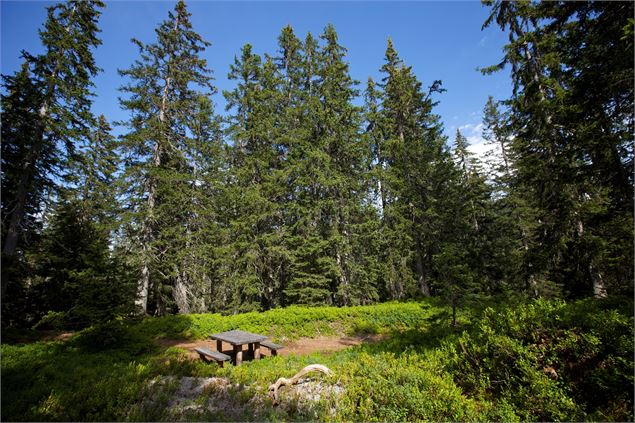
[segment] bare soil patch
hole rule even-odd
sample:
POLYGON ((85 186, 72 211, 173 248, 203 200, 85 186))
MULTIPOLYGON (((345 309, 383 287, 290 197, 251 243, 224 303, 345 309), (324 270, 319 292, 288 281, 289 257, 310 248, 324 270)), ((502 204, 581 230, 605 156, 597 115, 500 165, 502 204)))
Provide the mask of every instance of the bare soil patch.
MULTIPOLYGON (((324 336, 316 338, 303 338, 286 343, 284 349, 278 351, 278 355, 287 356, 291 354, 300 355, 308 355, 315 352, 327 353, 337 351, 364 343, 376 343, 386 338, 382 335, 372 334, 374 335, 354 336, 324 336)), ((172 339, 160 339, 156 342, 163 347, 175 347, 187 350, 188 356, 192 359, 197 359, 198 355, 193 349, 197 347, 205 347, 212 350, 216 350, 216 341, 212 340, 199 340, 195 341, 172 339)), ((223 352, 227 352, 231 349, 229 344, 223 343, 223 352)), ((261 348, 261 355, 268 355, 267 349, 261 348)))
POLYGON ((67 341, 75 335, 75 332, 62 332, 51 330, 42 331, 42 341, 67 341))

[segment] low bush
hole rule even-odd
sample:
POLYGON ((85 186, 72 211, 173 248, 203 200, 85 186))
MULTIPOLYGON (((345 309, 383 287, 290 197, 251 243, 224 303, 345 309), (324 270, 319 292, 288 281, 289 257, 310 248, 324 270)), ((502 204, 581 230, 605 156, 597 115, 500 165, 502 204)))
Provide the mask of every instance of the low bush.
POLYGON ((377 333, 425 326, 431 317, 443 309, 435 299, 425 302, 387 303, 370 306, 339 307, 307 307, 293 306, 261 312, 255 312, 226 316, 218 314, 200 314, 169 316, 145 319, 136 326, 138 331, 152 337, 164 338, 204 339, 213 333, 236 329, 265 334, 276 340, 286 340, 304 337, 315 337, 340 333, 377 333))
MULTIPOLYGON (((232 316, 202 315, 149 318, 132 324, 119 321, 86 329, 67 342, 39 342, 22 345, 2 345, 2 420, 63 421, 163 420, 277 420, 392 421, 415 420, 454 421, 578 421, 582 420, 633 421, 633 313, 631 300, 586 300, 569 303, 558 301, 539 301, 511 306, 492 303, 490 307, 463 311, 457 329, 449 326, 447 310, 434 301, 344 308, 298 307, 232 316), (211 332, 238 329, 270 334, 281 340, 331 333, 383 333, 389 337, 380 343, 362 345, 334 353, 270 358, 222 368, 189 359, 183 350, 174 347, 161 350, 153 340, 162 337, 206 338, 211 332), (233 414, 211 410, 179 416, 168 405, 171 390, 156 392, 149 388, 154 380, 175 380, 168 377, 224 377, 232 383, 223 400, 239 408, 233 414), (291 401, 276 409, 266 397, 268 385, 281 377, 290 377, 307 364, 321 363, 334 370, 334 376, 323 378, 323 384, 342 386, 341 394, 308 407, 291 401)), ((207 391, 193 402, 204 404, 207 391)))
POLYGON ((538 301, 515 308, 488 308, 470 331, 465 331, 457 341, 443 346, 450 360, 448 367, 458 385, 471 396, 511 403, 523 421, 577 421, 583 419, 629 421, 633 419, 633 315, 629 303, 588 299, 569 304, 559 301, 538 301))

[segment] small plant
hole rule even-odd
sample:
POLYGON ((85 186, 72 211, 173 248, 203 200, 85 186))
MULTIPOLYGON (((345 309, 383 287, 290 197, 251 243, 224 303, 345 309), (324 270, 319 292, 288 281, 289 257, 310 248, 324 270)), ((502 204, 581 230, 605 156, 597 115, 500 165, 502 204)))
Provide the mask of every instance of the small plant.
POLYGON ((48 311, 33 327, 32 329, 47 329, 60 330, 64 328, 67 323, 68 319, 68 315, 66 312, 62 312, 48 311))
POLYGON ((185 315, 146 319, 139 322, 116 321, 86 329, 67 342, 39 342, 23 345, 2 344, 2 420, 63 421, 180 420, 253 420, 408 421, 413 420, 464 421, 592 420, 633 421, 633 326, 632 301, 611 299, 602 301, 590 299, 569 303, 555 300, 508 304, 491 302, 488 307, 472 308, 462 311, 459 328, 450 327, 446 309, 430 299, 420 303, 396 303, 343 308, 317 307, 296 307, 242 315, 185 315), (175 335, 197 339, 233 327, 288 338, 316 335, 318 329, 344 333, 385 333, 384 341, 354 347, 331 354, 279 356, 223 368, 189 359, 185 351, 174 347, 161 350, 152 340, 175 335), (310 364, 323 364, 333 371, 334 376, 319 382, 341 388, 338 395, 321 404, 292 402, 273 408, 266 388, 281 377, 288 377, 310 364), (203 406, 173 413, 168 405, 182 377, 204 378, 217 377, 229 387, 221 392, 210 389, 190 405, 203 406), (154 393, 148 389, 153 380, 172 380, 171 388, 154 393), (232 410, 214 406, 218 398, 236 406, 232 410))

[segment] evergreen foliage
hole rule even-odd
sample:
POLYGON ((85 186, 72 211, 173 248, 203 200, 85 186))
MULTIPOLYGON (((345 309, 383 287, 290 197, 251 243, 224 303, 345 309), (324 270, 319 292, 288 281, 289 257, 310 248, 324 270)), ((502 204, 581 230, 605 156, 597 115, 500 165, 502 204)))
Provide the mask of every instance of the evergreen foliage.
POLYGON ((517 204, 522 204, 523 277, 536 296, 554 284, 573 297, 589 295, 604 296, 609 292, 632 292, 632 222, 633 210, 632 181, 633 85, 633 46, 632 41, 623 32, 633 24, 627 19, 634 12, 632 3, 619 3, 613 7, 598 2, 568 3, 562 2, 546 3, 487 1, 492 13, 484 25, 496 24, 509 33, 509 43, 502 63, 485 70, 492 71, 511 64, 514 94, 510 101, 509 126, 514 136, 509 145, 513 159, 512 196, 517 204))
POLYGON ((93 117, 90 111, 92 79, 99 71, 92 54, 93 49, 99 45, 97 21, 104 5, 100 0, 61 2, 48 8, 48 16, 43 29, 39 32, 44 53, 35 56, 23 51, 25 61, 20 71, 14 77, 2 76, 7 94, 2 96, 2 166, 2 251, 4 263, 1 287, 3 300, 8 285, 13 284, 18 291, 23 280, 17 268, 24 266, 23 258, 26 248, 37 232, 37 216, 45 202, 55 194, 56 178, 64 177, 68 157, 73 155, 75 146, 87 138, 92 126, 93 117))
POLYGON ((129 69, 120 72, 131 81, 120 89, 129 95, 121 100, 122 107, 131 112, 131 118, 126 124, 131 130, 123 137, 124 161, 126 167, 124 177, 124 193, 128 208, 126 231, 130 240, 131 258, 139 269, 138 307, 141 312, 163 314, 169 311, 189 312, 191 308, 205 309, 205 298, 209 295, 213 275, 206 271, 210 263, 200 261, 202 250, 209 250, 208 245, 218 239, 198 236, 202 232, 218 236, 219 229, 208 227, 219 223, 214 218, 213 199, 220 170, 219 124, 213 116, 212 103, 207 96, 215 91, 211 83, 211 74, 200 54, 209 44, 193 31, 185 3, 181 1, 157 29, 157 42, 147 45, 138 40, 133 40, 140 50, 141 57, 129 69))
POLYGON ((64 325, 76 328, 106 322, 115 318, 128 316, 133 308, 135 290, 128 270, 121 263, 120 258, 110 253, 108 233, 92 216, 80 199, 69 197, 65 194, 56 209, 40 241, 28 257, 35 269, 32 289, 41 294, 34 297, 41 301, 37 308, 40 313, 57 312, 63 316, 64 325))
POLYGON ((228 217, 231 230, 231 242, 228 267, 228 279, 232 282, 223 288, 222 301, 218 301, 218 308, 247 311, 271 308, 283 304, 282 287, 286 277, 289 255, 283 242, 281 230, 284 226, 280 201, 284 194, 284 187, 280 187, 282 167, 284 157, 276 142, 280 134, 278 128, 280 117, 277 112, 282 101, 278 88, 281 80, 273 61, 268 57, 263 64, 261 57, 253 53, 251 45, 247 44, 243 47, 241 55, 230 68, 229 79, 237 81, 237 88, 224 94, 228 102, 227 108, 234 111, 229 120, 227 135, 231 139, 230 158, 232 177, 226 191, 232 212, 228 217))
POLYGON ((471 154, 465 137, 458 131, 452 147, 434 110, 443 85, 435 79, 425 88, 388 39, 380 81, 368 80, 363 94, 350 73, 347 52, 331 24, 318 36, 296 34, 290 24, 281 30, 276 53, 258 55, 251 44, 245 44, 229 68, 225 116, 215 115, 213 77, 203 56, 210 44, 194 31, 186 4, 180 0, 148 44, 134 39, 140 57, 124 71, 121 106, 128 114, 123 135, 115 140, 106 115, 95 119, 90 112, 91 80, 98 70, 91 53, 99 43, 97 22, 101 1, 72 1, 51 7, 41 37, 45 52, 36 56, 25 53, 21 70, 3 78, 2 185, 3 292, 10 284, 11 301, 3 302, 7 323, 33 324, 49 310, 81 325, 129 314, 132 297, 140 314, 262 311, 292 304, 345 306, 440 295, 456 310, 474 300, 505 292, 532 296, 573 298, 632 292, 633 157, 632 74, 632 4, 618 3, 614 9, 599 3, 548 3, 485 1, 491 13, 484 26, 496 24, 510 34, 502 62, 484 70, 487 74, 510 64, 514 91, 512 98, 498 103, 490 96, 483 111, 484 137, 495 150, 482 162, 471 154), (112 310, 100 318, 94 308, 75 318, 75 297, 103 291, 112 310), (137 279, 137 292, 128 298, 131 276, 137 279))
MULTIPOLYGON (((433 113, 434 102, 431 97, 435 93, 442 92, 440 81, 434 81, 427 93, 423 92, 422 85, 397 55, 391 40, 388 40, 384 64, 381 69, 384 74, 381 96, 381 110, 373 113, 371 102, 371 113, 377 114, 375 124, 382 135, 374 147, 377 156, 374 161, 381 186, 382 218, 382 249, 385 253, 381 260, 384 264, 383 278, 391 298, 402 298, 419 293, 425 296, 431 295, 432 257, 439 249, 438 233, 441 228, 439 209, 445 197, 444 190, 448 185, 452 165, 438 116, 433 113)), ((372 84, 367 94, 370 102, 376 96, 372 84)))

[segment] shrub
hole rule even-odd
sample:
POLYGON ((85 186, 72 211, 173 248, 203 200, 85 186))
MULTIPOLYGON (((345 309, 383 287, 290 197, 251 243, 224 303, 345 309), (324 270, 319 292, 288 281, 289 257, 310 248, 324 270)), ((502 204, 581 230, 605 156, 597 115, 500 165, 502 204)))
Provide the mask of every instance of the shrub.
POLYGON ((511 404, 523 420, 577 421, 587 417, 614 420, 631 420, 633 416, 633 317, 622 310, 605 310, 601 300, 586 299, 569 305, 561 301, 538 301, 513 308, 488 308, 470 331, 464 332, 456 343, 449 343, 444 346, 449 358, 449 369, 458 385, 468 394, 511 404))
MULTIPOLYGON (((450 326, 445 310, 434 301, 340 308, 318 307, 296 307, 233 316, 207 315, 182 315, 132 322, 115 321, 84 330, 68 342, 42 342, 19 346, 2 345, 2 420, 140 420, 175 419, 160 401, 150 398, 150 412, 141 407, 149 381, 158 376, 225 377, 246 389, 242 393, 261 397, 252 405, 250 397, 235 397, 245 412, 244 419, 306 420, 371 421, 382 420, 397 421, 410 420, 469 421, 602 420, 633 421, 633 324, 632 301, 616 299, 600 301, 590 299, 567 304, 561 301, 537 301, 525 304, 493 304, 483 310, 474 308, 462 314, 459 330, 450 326), (384 341, 322 355, 276 357, 223 368, 188 359, 183 350, 172 348, 162 351, 155 346, 153 338, 179 336, 202 339, 213 332, 237 328, 287 338, 333 333, 375 332, 393 335, 384 341), (336 375, 322 381, 326 384, 339 383, 344 390, 335 408, 331 402, 322 408, 300 409, 292 405, 275 409, 266 400, 267 386, 280 377, 289 377, 310 363, 326 364, 336 375), (471 323, 467 317, 479 315, 471 323)), ((188 414, 184 419, 218 419, 230 417, 188 414)))

